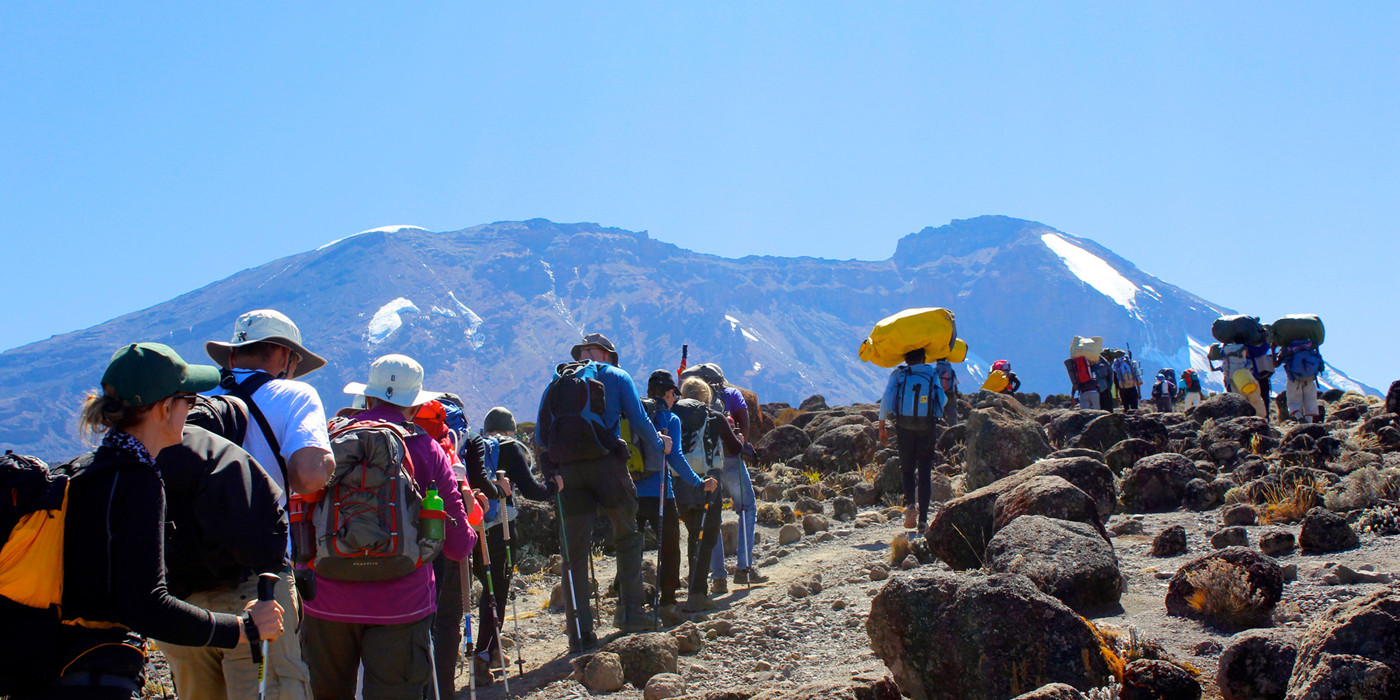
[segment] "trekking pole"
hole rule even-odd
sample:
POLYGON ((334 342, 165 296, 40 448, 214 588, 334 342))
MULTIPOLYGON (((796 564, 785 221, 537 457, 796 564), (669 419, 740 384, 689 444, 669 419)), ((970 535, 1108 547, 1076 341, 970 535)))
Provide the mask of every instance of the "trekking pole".
MULTIPOLYGON (((482 546, 481 550, 485 577, 486 594, 491 603, 491 608, 499 618, 500 613, 497 609, 497 601, 495 593, 489 553, 488 534, 484 534, 481 539, 482 546)), ((504 671, 504 655, 501 648, 500 630, 502 626, 498 618, 495 626, 497 650, 502 656, 502 667, 504 671)), ((508 679, 503 677, 505 695, 509 695, 508 679)), ((489 533, 489 530, 483 522, 483 532, 489 533)))
MULTIPOLYGON (((503 636, 504 626, 504 609, 498 609, 497 640, 498 652, 502 658, 500 663, 504 688, 504 697, 509 697, 508 669, 504 652, 503 636)), ((498 517, 503 528, 502 533, 503 540, 508 541, 508 505, 506 499, 502 497, 498 517)), ((506 567, 503 571, 503 582, 506 586, 505 593, 508 597, 510 592, 508 576, 510 569, 508 548, 506 567)), ((498 481, 505 479, 505 473, 502 469, 494 473, 498 481)), ((488 566, 488 580, 494 580, 494 574, 488 566)), ((493 604, 500 608, 499 603, 493 592, 493 604)))
POLYGON ((662 560, 664 548, 664 510, 667 489, 669 468, 663 464, 659 497, 657 528, 657 536, 656 591, 653 604, 653 610, 656 616, 656 630, 660 632, 661 626, 660 604, 662 584, 662 560))
POLYGON ((581 632, 581 626, 577 610, 575 594, 575 588, 572 576, 568 546, 567 530, 564 521, 561 495, 556 491, 556 502, 561 533, 561 554, 565 583, 567 584, 566 611, 572 615, 575 628, 575 634, 581 648, 584 641, 581 632))
MULTIPOLYGON (((690 590, 693 591, 696 586, 695 578, 698 570, 699 563, 705 540, 705 525, 709 517, 710 507, 712 502, 717 499, 711 497, 711 493, 702 491, 705 495, 705 505, 702 516, 700 532, 697 538, 696 551, 691 563, 690 575, 690 590)), ((717 497, 719 489, 715 489, 714 494, 717 497)), ((707 586, 706 591, 707 596, 709 592, 707 586)))
POLYGON ((463 643, 464 650, 463 657, 468 663, 470 699, 476 700, 474 649, 472 633, 471 596, 472 588, 472 575, 470 563, 470 556, 459 563, 460 586, 465 616, 463 643))
MULTIPOLYGON (((503 539, 505 544, 508 597, 511 604, 511 611, 515 636, 515 652, 518 675, 523 675, 523 652, 522 643, 523 639, 519 631, 519 618, 515 592, 510 583, 515 573, 512 550, 512 537, 510 527, 508 512, 502 514, 503 539)), ((506 503, 507 511, 511 506, 514 500, 513 487, 506 503)), ((497 472, 499 479, 506 479, 505 472, 502 470, 497 472)))
POLYGON ((430 630, 428 647, 429 655, 430 667, 432 675, 434 700, 442 700, 439 684, 437 669, 437 662, 435 652, 435 645, 434 636, 430 630))
MULTIPOLYGON (((258 666, 258 699, 263 700, 266 696, 266 661, 268 653, 268 643, 265 639, 260 641, 258 646, 253 649, 253 660, 258 666)), ((257 585, 257 595, 259 603, 275 600, 275 587, 280 579, 279 575, 272 573, 264 573, 259 575, 257 585)))

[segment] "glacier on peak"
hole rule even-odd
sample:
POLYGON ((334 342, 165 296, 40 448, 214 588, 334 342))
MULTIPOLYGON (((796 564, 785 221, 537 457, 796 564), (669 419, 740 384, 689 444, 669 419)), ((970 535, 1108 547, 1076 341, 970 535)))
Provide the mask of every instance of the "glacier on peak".
POLYGON ((409 229, 427 232, 424 228, 412 225, 389 225, 366 230, 336 239, 316 248, 317 251, 325 250, 341 242, 357 236, 373 233, 391 233, 409 229))
POLYGON ((375 345, 383 342, 402 326, 401 314, 410 313, 419 313, 420 309, 409 299, 403 297, 399 297, 382 306, 375 312, 368 325, 367 339, 370 344, 375 345))
POLYGON ((1045 233, 1040 237, 1046 246, 1063 260, 1069 270, 1078 278, 1132 313, 1137 312, 1136 295, 1140 289, 1107 262, 1056 233, 1045 233))

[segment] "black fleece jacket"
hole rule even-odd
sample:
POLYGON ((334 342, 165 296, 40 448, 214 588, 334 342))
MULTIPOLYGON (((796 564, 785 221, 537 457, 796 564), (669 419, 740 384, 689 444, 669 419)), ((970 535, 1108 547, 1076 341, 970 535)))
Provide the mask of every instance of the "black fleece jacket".
POLYGON ((90 463, 78 466, 69 487, 65 529, 63 618, 119 624, 145 636, 179 645, 235 648, 240 635, 237 616, 211 612, 180 601, 168 593, 164 570, 165 497, 161 477, 153 468, 128 455, 104 446, 94 452, 90 463))

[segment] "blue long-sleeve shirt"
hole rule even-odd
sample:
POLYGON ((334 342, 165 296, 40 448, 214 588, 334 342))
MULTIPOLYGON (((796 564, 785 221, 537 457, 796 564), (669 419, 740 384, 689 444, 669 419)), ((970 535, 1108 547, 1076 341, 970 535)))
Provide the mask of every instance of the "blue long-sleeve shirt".
MULTIPOLYGON (((623 370, 610 364, 595 362, 596 368, 595 377, 605 386, 606 403, 600 414, 604 425, 621 441, 620 419, 626 416, 633 430, 643 440, 643 449, 650 450, 655 454, 661 454, 663 449, 660 437, 642 405, 631 376, 623 370)), ((537 424, 535 434, 537 443, 547 447, 547 437, 542 435, 537 424)), ((548 388, 541 395, 540 405, 543 405, 548 388)), ((549 465, 541 465, 547 469, 549 465)))
MULTIPOLYGON (((693 470, 680 452, 679 445, 682 427, 679 417, 665 409, 658 409, 655 415, 654 421, 657 428, 665 430, 673 439, 673 449, 666 457, 665 461, 672 474, 689 485, 698 488, 702 486, 703 480, 693 470)), ((657 497, 660 491, 663 473, 658 472, 635 483, 638 497, 657 497)), ((666 478, 666 498, 675 498, 672 486, 674 479, 666 478)))

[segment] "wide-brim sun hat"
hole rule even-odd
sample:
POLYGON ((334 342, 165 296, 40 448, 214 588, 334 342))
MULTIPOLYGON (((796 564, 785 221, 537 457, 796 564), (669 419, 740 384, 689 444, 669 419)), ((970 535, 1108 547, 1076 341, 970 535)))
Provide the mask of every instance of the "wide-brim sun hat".
POLYGON ((210 390, 219 385, 219 368, 208 365, 189 365, 172 348, 160 343, 133 343, 116 351, 110 360, 101 381, 104 391, 115 394, 133 407, 146 406, 168 398, 178 393, 194 394, 210 390))
POLYGON ((400 407, 417 406, 440 397, 442 392, 422 391, 424 370, 416 360, 402 354, 391 354, 380 357, 371 363, 367 383, 352 382, 345 385, 343 393, 376 398, 400 407))
POLYGON ((300 356, 296 371, 290 378, 300 378, 326 365, 325 359, 305 348, 298 327, 284 314, 272 309, 261 309, 248 312, 238 317, 234 324, 232 338, 230 342, 208 341, 205 345, 206 353, 221 367, 229 369, 231 350, 260 342, 269 342, 287 347, 300 356))
POLYGON ((574 360, 579 360, 583 350, 588 347, 597 347, 610 354, 611 359, 610 363, 617 367, 618 363, 618 354, 614 345, 607 337, 599 333, 586 334, 580 343, 572 347, 571 354, 574 360))

